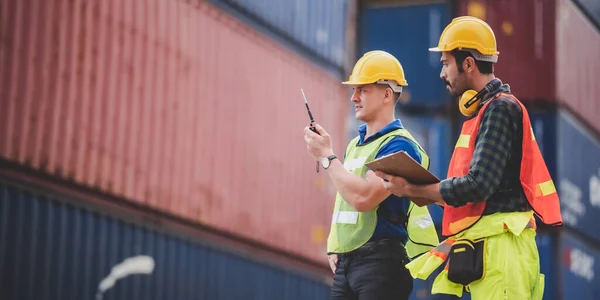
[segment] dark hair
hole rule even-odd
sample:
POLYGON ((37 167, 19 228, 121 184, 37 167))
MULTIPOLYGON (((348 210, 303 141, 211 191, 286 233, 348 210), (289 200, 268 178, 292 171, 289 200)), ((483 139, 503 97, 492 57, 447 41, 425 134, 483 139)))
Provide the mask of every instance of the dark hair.
MULTIPOLYGON (((463 73, 464 72, 463 65, 462 67, 464 60, 468 57, 472 57, 474 58, 472 54, 470 52, 466 51, 456 50, 456 49, 451 51, 451 53, 455 58, 459 73, 463 73)), ((478 69, 479 69, 480 73, 485 74, 493 74, 494 70, 493 63, 489 62, 479 61, 475 59, 474 59, 478 69)))

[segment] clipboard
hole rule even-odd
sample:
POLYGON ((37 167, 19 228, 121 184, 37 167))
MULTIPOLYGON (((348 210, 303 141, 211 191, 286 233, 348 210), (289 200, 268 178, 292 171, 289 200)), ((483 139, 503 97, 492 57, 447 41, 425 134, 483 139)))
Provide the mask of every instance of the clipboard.
MULTIPOLYGON (((426 169, 404 151, 401 151, 379 158, 365 164, 370 169, 374 171, 380 171, 387 174, 404 178, 411 183, 421 185, 439 183, 440 179, 426 169)), ((409 199, 420 207, 431 204, 436 204, 431 200, 424 198, 413 197, 409 199)))

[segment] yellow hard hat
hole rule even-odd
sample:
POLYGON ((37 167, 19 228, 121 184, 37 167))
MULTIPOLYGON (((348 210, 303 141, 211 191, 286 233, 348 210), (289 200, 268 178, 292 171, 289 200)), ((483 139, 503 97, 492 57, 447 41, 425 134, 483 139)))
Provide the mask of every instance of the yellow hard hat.
POLYGON ((464 16, 462 17, 454 18, 450 24, 445 28, 440 37, 438 47, 428 49, 434 52, 451 51, 457 49, 471 52, 476 60, 492 62, 496 63, 499 54, 494 33, 490 26, 482 20, 471 16, 464 16))
POLYGON ((375 50, 366 53, 361 57, 355 65, 348 81, 343 82, 341 83, 346 85, 381 84, 387 84, 396 92, 402 92, 402 86, 408 86, 407 81, 406 81, 403 68, 399 61, 392 55, 384 51, 379 50, 375 50))

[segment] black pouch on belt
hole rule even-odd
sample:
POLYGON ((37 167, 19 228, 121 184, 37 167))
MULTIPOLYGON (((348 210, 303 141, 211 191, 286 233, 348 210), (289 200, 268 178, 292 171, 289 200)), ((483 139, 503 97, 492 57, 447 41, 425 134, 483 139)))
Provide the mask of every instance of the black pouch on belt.
POLYGON ((484 277, 485 267, 485 245, 486 239, 476 240, 478 241, 462 240, 458 240, 452 245, 449 256, 448 265, 448 279, 453 282, 458 284, 467 285, 484 277))

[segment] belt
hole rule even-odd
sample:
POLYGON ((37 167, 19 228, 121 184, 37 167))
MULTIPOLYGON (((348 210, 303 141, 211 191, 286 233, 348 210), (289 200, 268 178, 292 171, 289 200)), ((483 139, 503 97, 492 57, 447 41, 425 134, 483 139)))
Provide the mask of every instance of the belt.
POLYGON ((390 249, 406 252, 403 244, 400 240, 396 239, 383 238, 381 239, 377 239, 369 241, 360 247, 352 251, 338 255, 345 257, 358 256, 370 254, 374 253, 377 250, 390 249))

